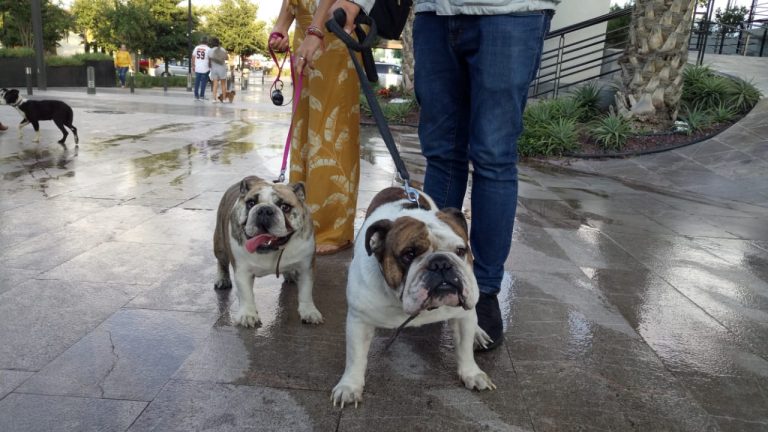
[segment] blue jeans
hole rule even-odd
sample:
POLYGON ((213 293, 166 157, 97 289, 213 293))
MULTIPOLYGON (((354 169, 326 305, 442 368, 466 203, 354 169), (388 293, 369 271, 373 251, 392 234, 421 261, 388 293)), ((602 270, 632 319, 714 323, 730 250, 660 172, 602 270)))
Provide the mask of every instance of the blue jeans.
POLYGON ((195 73, 194 95, 197 100, 198 98, 203 99, 208 81, 208 76, 209 72, 201 73, 195 73))
POLYGON ((122 86, 125 86, 126 80, 126 76, 127 72, 129 69, 129 67, 120 67, 117 69, 118 75, 118 77, 120 81, 122 86))
POLYGON ((504 15, 471 16, 467 15, 441 16, 430 13, 416 14, 413 31, 415 58, 415 92, 421 108, 418 130, 422 151, 427 161, 424 188, 440 208, 449 207, 461 208, 467 187, 470 161, 473 167, 471 198, 471 222, 470 243, 474 258, 474 271, 481 292, 494 295, 499 291, 504 272, 504 263, 510 250, 517 200, 517 141, 522 131, 522 114, 526 104, 529 85, 534 78, 540 62, 544 35, 548 32, 552 11, 533 11, 504 15))

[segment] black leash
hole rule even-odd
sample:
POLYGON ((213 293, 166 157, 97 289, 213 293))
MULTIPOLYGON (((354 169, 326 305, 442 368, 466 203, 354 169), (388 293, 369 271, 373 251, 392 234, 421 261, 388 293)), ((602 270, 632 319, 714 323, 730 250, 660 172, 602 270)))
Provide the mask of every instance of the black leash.
POLYGON ((368 16, 363 13, 359 14, 355 21, 356 26, 355 30, 358 40, 356 40, 344 31, 343 26, 346 21, 346 12, 342 9, 336 9, 333 13, 334 18, 326 22, 326 28, 337 36, 347 47, 358 75, 367 101, 370 107, 378 129, 388 149, 400 177, 404 182, 405 193, 411 201, 418 203, 419 192, 410 186, 410 176, 397 148, 390 130, 378 101, 375 96, 370 82, 376 82, 378 78, 371 49, 376 38, 377 30, 375 22, 368 16), (354 52, 361 52, 365 68, 359 62, 354 52), (369 30, 367 35, 360 25, 369 25, 369 30))

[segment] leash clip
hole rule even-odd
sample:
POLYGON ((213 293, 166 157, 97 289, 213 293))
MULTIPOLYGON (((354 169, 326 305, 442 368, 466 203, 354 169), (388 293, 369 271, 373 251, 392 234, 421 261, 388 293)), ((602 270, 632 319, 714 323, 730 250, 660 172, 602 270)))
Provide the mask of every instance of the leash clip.
POLYGON ((281 171, 277 179, 272 182, 274 183, 283 183, 285 180, 285 169, 281 169, 281 171))
POLYGON ((404 190, 407 197, 411 202, 416 203, 418 207, 419 205, 419 191, 416 189, 411 187, 408 180, 404 180, 404 190))

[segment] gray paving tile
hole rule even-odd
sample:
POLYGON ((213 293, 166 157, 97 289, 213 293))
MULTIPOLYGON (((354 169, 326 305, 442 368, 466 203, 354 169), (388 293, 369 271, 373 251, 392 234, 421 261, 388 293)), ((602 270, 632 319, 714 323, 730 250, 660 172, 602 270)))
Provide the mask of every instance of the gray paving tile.
POLYGON ((171 380, 129 430, 133 432, 146 431, 186 431, 195 430, 240 431, 266 430, 295 431, 335 430, 338 423, 339 413, 332 409, 326 392, 314 392, 223 384, 171 380))
POLYGON ((662 374, 635 369, 627 365, 615 365, 586 366, 577 362, 516 362, 515 367, 522 391, 536 431, 579 430, 657 430, 680 431, 717 431, 717 425, 695 401, 688 397, 684 389, 662 374))
POLYGON ((706 374, 688 373, 683 372, 675 374, 679 380, 686 385, 690 392, 699 402, 722 426, 730 423, 730 427, 724 427, 723 430, 746 430, 740 428, 750 423, 754 426, 761 425, 768 425, 768 397, 765 392, 766 385, 768 385, 768 377, 750 378, 736 376, 722 375, 715 376, 706 374), (725 419, 737 420, 737 422, 731 422, 720 423, 725 419), (731 428, 741 422, 746 423, 737 428, 731 428))
POLYGON ((505 263, 505 268, 512 271, 549 271, 556 269, 561 272, 573 271, 578 273, 578 268, 568 257, 560 247, 543 228, 518 221, 515 225, 511 251, 505 263))
POLYGON ((0 295, 0 338, 3 342, 0 346, 0 368, 38 371, 85 335, 134 296, 142 287, 108 283, 89 283, 52 280, 38 280, 34 279, 0 295))
POLYGON ((69 432, 73 431, 92 432, 121 432, 126 430, 139 415, 146 406, 146 402, 70 397, 18 394, 11 394, 0 402, 0 430, 11 432, 69 432))
POLYGON ((152 284, 162 281, 167 275, 180 267, 186 261, 187 249, 178 245, 164 244, 152 244, 128 242, 115 242, 111 241, 103 243, 41 275, 43 278, 77 281, 106 282, 119 280, 129 284, 152 284))
POLYGON ((519 385, 513 372, 506 375, 492 377, 498 388, 493 391, 477 392, 468 390, 459 385, 424 388, 420 383, 405 382, 383 383, 374 387, 368 385, 361 404, 356 408, 344 408, 339 426, 339 431, 365 431, 369 430, 392 431, 414 430, 423 431, 443 431, 447 430, 466 431, 494 430, 499 431, 527 431, 534 430, 519 385))
POLYGON ((20 387, 18 391, 32 393, 151 401, 166 382, 207 334, 214 319, 214 314, 162 311, 136 310, 121 310, 44 368, 20 387))
POLYGON ((4 370, 0 369, 0 401, 8 394, 34 374, 31 372, 18 371, 10 370, 4 370))
POLYGON ((553 239, 566 253, 571 260, 579 266, 602 268, 635 268, 642 267, 641 263, 599 230, 587 227, 583 227, 577 231, 573 231, 551 228, 546 229, 553 239))
POLYGON ((216 312, 223 308, 227 308, 230 301, 228 292, 216 291, 213 287, 213 283, 191 283, 187 282, 173 283, 169 281, 148 289, 138 295, 125 306, 129 308, 185 311, 196 312, 216 312))
POLYGON ((13 268, 7 268, 4 264, 0 264, 0 294, 10 290, 30 279, 35 277, 41 272, 36 270, 29 270, 13 268))
POLYGON ((120 235, 115 239, 119 241, 153 244, 166 244, 187 245, 197 242, 212 244, 212 233, 215 227, 216 219, 216 212, 211 210, 189 210, 181 208, 173 208, 120 235))

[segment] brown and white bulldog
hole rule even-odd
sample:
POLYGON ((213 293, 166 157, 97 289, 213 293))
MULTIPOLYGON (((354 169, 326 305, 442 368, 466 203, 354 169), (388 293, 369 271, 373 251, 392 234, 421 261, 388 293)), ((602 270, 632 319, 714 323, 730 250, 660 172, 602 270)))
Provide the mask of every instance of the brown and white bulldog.
POLYGON ((232 265, 238 302, 238 310, 233 319, 234 323, 247 327, 259 325, 260 320, 254 301, 253 286, 255 277, 271 274, 288 273, 297 281, 299 302, 298 311, 303 322, 315 324, 323 323, 323 317, 314 304, 312 296, 313 282, 313 267, 315 246, 312 219, 305 202, 304 183, 286 185, 273 183, 254 176, 248 176, 225 192, 218 209, 216 227, 213 240, 214 253, 218 261, 218 278, 215 289, 231 289, 229 266, 232 265))
POLYGON ((403 188, 388 188, 376 195, 368 209, 366 219, 356 239, 354 255, 349 271, 346 295, 348 304, 346 327, 346 366, 343 376, 331 392, 332 403, 348 404, 361 402, 369 348, 376 328, 396 328, 410 319, 408 326, 419 326, 430 323, 448 320, 453 331, 459 376, 467 388, 482 390, 496 388, 489 377, 479 368, 474 359, 473 342, 485 344, 490 340, 478 326, 474 307, 479 297, 479 290, 472 269, 472 256, 468 244, 467 223, 461 211, 456 209, 437 211, 433 200, 422 193, 417 206, 406 198, 403 188))

